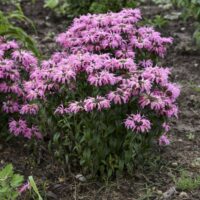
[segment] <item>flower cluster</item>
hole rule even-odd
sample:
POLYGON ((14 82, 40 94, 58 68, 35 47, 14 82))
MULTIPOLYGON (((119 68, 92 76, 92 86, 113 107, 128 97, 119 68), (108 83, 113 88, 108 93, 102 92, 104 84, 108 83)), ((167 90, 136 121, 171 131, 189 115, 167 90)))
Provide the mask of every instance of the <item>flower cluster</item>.
MULTIPOLYGON (((25 93, 24 88, 28 81, 30 81, 30 75, 38 66, 38 62, 36 58, 29 52, 21 49, 20 45, 15 41, 6 41, 2 36, 0 39, 0 100, 1 98, 0 108, 1 112, 8 114, 10 118, 15 115, 18 114, 17 116, 23 118, 23 115, 27 114, 30 115, 35 115, 38 111, 38 106, 28 101, 26 91, 25 93)), ((33 127, 29 128, 26 121, 22 119, 19 119, 18 122, 13 119, 9 122, 9 131, 15 135, 21 134, 25 137, 30 138, 35 135, 36 137, 41 138, 41 135, 37 127, 31 126, 33 127)))
POLYGON ((139 9, 125 9, 118 13, 111 13, 96 15, 89 14, 76 19, 68 30, 57 37, 57 41, 64 47, 62 52, 54 53, 49 60, 43 61, 40 69, 38 68, 31 74, 32 82, 26 84, 25 87, 29 99, 44 98, 46 93, 54 94, 62 93, 62 87, 68 88, 68 94, 72 93, 82 99, 71 99, 73 100, 57 106, 55 113, 64 114, 83 112, 91 112, 95 110, 101 111, 105 109, 110 109, 113 105, 130 104, 134 102, 137 107, 133 112, 141 111, 141 114, 131 115, 125 120, 125 126, 135 132, 149 132, 151 127, 149 119, 142 117, 145 110, 149 110, 149 112, 165 118, 177 117, 178 109, 176 105, 176 100, 180 92, 179 87, 169 81, 170 69, 157 66, 151 59, 145 59, 152 53, 162 57, 166 53, 166 45, 171 43, 173 39, 163 37, 151 27, 141 27, 136 23, 142 18, 139 9), (80 81, 89 86, 91 90, 90 96, 83 98, 79 94, 80 81), (141 59, 141 52, 144 52, 147 56, 141 59), (97 94, 91 91, 98 91, 97 94), (84 80, 79 78, 84 76, 84 80))
MULTIPOLYGON (((180 91, 177 85, 169 82, 170 69, 157 66, 152 59, 151 54, 162 57, 166 54, 167 45, 172 43, 172 38, 163 37, 151 27, 143 26, 139 26, 138 22, 141 18, 140 9, 124 9, 120 12, 94 15, 89 14, 76 19, 66 32, 59 35, 56 39, 59 44, 63 47, 63 51, 54 53, 50 59, 42 61, 40 68, 36 58, 29 52, 22 50, 17 43, 13 41, 5 42, 3 38, 0 39, 0 92, 6 97, 2 102, 2 111, 9 114, 19 113, 21 117, 26 117, 26 115, 36 115, 40 109, 36 103, 31 103, 41 99, 48 102, 49 95, 61 96, 59 101, 54 101, 53 107, 50 108, 54 113, 62 115, 72 113, 100 111, 112 109, 114 106, 127 105, 135 105, 135 109, 129 111, 127 119, 124 119, 124 124, 126 128, 138 133, 141 132, 150 132, 154 123, 151 119, 151 114, 165 119, 173 117, 177 117, 178 109, 176 105, 176 100, 179 95, 180 91)), ((21 134, 29 138, 33 135, 41 138, 37 127, 28 127, 27 124, 21 119, 17 121, 13 120, 9 124, 10 131, 16 135, 21 134)), ((162 128, 165 136, 168 130, 166 123, 162 128)))
POLYGON ((133 130, 132 131, 140 132, 144 133, 142 132, 148 132, 150 130, 151 126, 150 121, 146 119, 139 114, 133 114, 131 115, 126 119, 125 124, 126 128, 133 130))
POLYGON ((120 58, 134 58, 137 51, 143 51, 152 52, 160 56, 164 56, 166 49, 166 44, 172 43, 172 38, 161 37, 160 33, 155 31, 152 27, 138 27, 137 23, 141 18, 141 14, 139 9, 125 9, 118 13, 112 13, 112 12, 105 14, 91 15, 91 14, 75 19, 72 25, 65 33, 61 33, 57 38, 57 42, 59 43, 69 51, 73 53, 83 52, 81 53, 91 52, 93 53, 98 52, 98 53, 107 52, 112 53, 115 57, 120 58))
POLYGON ((20 135, 20 134, 29 139, 34 135, 39 139, 41 139, 42 136, 40 132, 37 127, 33 126, 30 129, 28 126, 26 121, 21 119, 17 121, 13 120, 9 122, 9 131, 15 135, 16 136, 20 135))

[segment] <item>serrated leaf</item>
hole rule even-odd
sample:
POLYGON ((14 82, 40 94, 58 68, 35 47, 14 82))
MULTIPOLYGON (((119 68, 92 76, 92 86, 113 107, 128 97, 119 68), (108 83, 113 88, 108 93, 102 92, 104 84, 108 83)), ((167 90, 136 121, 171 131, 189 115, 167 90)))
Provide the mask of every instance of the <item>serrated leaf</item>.
POLYGON ((9 187, 2 187, 4 188, 0 189, 0 196, 1 198, 1 194, 6 193, 9 191, 9 187))
POLYGON ((12 164, 9 164, 5 166, 0 172, 0 181, 4 181, 5 180, 10 176, 12 176, 13 172, 13 168, 12 164))
POLYGON ((13 187, 17 187, 21 185, 24 179, 23 176, 22 176, 18 174, 14 174, 11 180, 11 186, 13 187))

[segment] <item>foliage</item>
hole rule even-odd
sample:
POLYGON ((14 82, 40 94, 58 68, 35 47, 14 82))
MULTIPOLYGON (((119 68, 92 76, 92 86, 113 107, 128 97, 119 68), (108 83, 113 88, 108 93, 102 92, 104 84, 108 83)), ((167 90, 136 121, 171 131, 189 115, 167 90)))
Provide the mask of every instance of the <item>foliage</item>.
POLYGON ((166 24, 167 26, 168 21, 165 19, 160 15, 156 15, 153 19, 147 19, 145 20, 145 24, 155 26, 153 27, 161 28, 165 26, 166 24))
POLYGON ((173 3, 177 6, 183 9, 183 15, 185 19, 190 18, 188 17, 192 17, 198 20, 199 18, 200 20, 200 1, 198 0, 172 0, 173 3))
POLYGON ((40 54, 36 45, 36 42, 21 28, 16 25, 16 22, 21 22, 30 24, 35 31, 35 28, 33 22, 25 16, 20 6, 18 5, 16 5, 16 10, 8 12, 7 14, 1 11, 0 12, 0 35, 2 36, 6 36, 7 38, 16 39, 22 42, 26 48, 30 49, 31 51, 35 53, 36 56, 40 56, 40 54))
POLYGON ((13 171, 13 166, 10 164, 9 164, 4 167, 4 168, 0 170, 0 199, 3 200, 12 200, 16 199, 19 195, 20 194, 18 190, 18 189, 22 184, 24 179, 23 176, 19 175, 20 174, 15 174, 13 171))
POLYGON ((175 180, 176 185, 177 189, 182 190, 190 190, 188 191, 194 190, 200 188, 200 176, 195 177, 197 178, 193 178, 187 173, 189 172, 184 171, 181 173, 181 177, 177 180, 175 180))
POLYGON ((171 1, 172 0, 151 0, 156 4, 169 4, 171 1))
POLYGON ((40 194, 37 186, 33 178, 33 176, 29 176, 28 178, 30 186, 33 190, 37 196, 37 199, 39 200, 43 200, 43 199, 40 194))
POLYGON ((197 45, 200 46, 200 23, 199 26, 198 24, 194 33, 193 32, 193 37, 195 40, 197 45))
POLYGON ((100 0, 102 1, 96 0, 91 0, 87 1, 83 0, 45 0, 45 2, 44 7, 49 8, 53 10, 58 14, 56 15, 66 15, 69 17, 77 16, 83 14, 85 14, 89 12, 96 13, 103 13, 109 11, 119 11, 121 8, 126 7, 134 7, 137 5, 135 0, 100 0))
POLYGON ((36 193, 36 195, 38 200, 42 200, 42 198, 40 194, 36 184, 32 176, 29 176, 28 181, 26 184, 23 184, 24 178, 23 176, 18 174, 14 173, 12 164, 9 164, 4 167, 4 168, 0 170, 0 199, 3 200, 14 200, 16 199, 29 189, 33 189, 34 192, 35 193, 31 194, 32 199, 36 193))
POLYGON ((1 3, 4 4, 17 5, 22 1, 20 0, 1 0, 1 3))
POLYGON ((195 40, 197 45, 200 45, 200 33, 199 29, 200 23, 199 25, 200 15, 200 1, 198 0, 170 0, 174 3, 173 4, 182 9, 182 15, 184 20, 187 20, 188 18, 192 18, 196 20, 197 22, 196 29, 193 35, 193 36, 195 40))
MULTIPOLYGON (((199 22, 200 18, 200 1, 198 0, 153 0, 153 2, 157 4, 162 6, 163 8, 167 6, 167 4, 169 8, 170 7, 173 5, 182 10, 182 12, 181 17, 182 15, 183 20, 187 20, 187 19, 191 18, 197 21, 196 22, 194 25, 196 30, 194 31, 193 36, 194 39, 197 45, 200 46, 200 26, 199 22)), ((160 21, 161 22, 159 19, 158 24, 159 22, 160 21)), ((156 25, 156 22, 155 23, 156 25)))
POLYGON ((136 6, 136 1, 134 0, 125 1, 121 0, 104 0, 100 1, 94 1, 91 5, 89 9, 90 12, 95 13, 104 13, 110 11, 115 11, 115 12, 120 10, 121 8, 128 7, 132 7, 132 8, 136 6))

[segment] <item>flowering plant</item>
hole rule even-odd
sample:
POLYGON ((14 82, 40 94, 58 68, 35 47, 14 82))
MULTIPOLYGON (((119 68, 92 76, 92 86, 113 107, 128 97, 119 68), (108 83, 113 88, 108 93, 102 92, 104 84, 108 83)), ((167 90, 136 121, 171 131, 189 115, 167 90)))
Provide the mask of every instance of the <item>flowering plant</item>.
MULTIPOLYGON (((141 20, 140 9, 125 9, 120 12, 94 15, 89 14, 76 19, 66 32, 59 35, 56 40, 62 47, 62 51, 54 53, 49 60, 43 60, 38 68, 35 58, 29 54, 28 59, 14 51, 11 55, 11 60, 17 60, 28 74, 29 78, 19 84, 16 88, 21 88, 20 99, 22 105, 16 105, 17 113, 32 115, 39 111, 39 120, 38 125, 50 140, 50 147, 56 147, 55 154, 68 162, 71 166, 78 164, 82 166, 83 171, 94 175, 99 174, 106 174, 110 176, 121 172, 125 169, 130 172, 149 147, 154 139, 159 139, 159 145, 170 144, 166 134, 169 130, 168 119, 177 117, 178 109, 176 105, 176 100, 180 92, 178 86, 169 81, 170 69, 162 67, 156 65, 156 58, 166 55, 167 45, 172 43, 172 38, 163 37, 151 27, 141 26, 137 23, 141 20), (39 103, 30 106, 30 102, 38 102, 42 102, 42 107, 38 108, 39 103)), ((35 135, 41 137, 37 128, 33 127, 27 132, 25 123, 13 121, 9 123, 10 131, 17 135, 21 133, 25 135, 35 135)), ((3 80, 8 79, 2 67, 3 80)), ((11 110, 4 106, 3 108, 6 113, 11 110)), ((5 91, 4 86, 0 86, 1 90, 5 91)))
POLYGON ((23 50, 17 42, 13 41, 7 41, 2 37, 0 37, 0 101, 1 127, 2 130, 5 126, 6 123, 9 119, 9 128, 10 132, 17 136, 22 135, 25 137, 30 139, 32 136, 36 136, 37 138, 41 138, 41 135, 37 127, 29 124, 30 118, 31 120, 31 115, 36 115, 39 109, 38 105, 36 103, 28 101, 28 94, 26 88, 28 81, 30 81, 30 75, 38 66, 38 62, 36 58, 30 52, 23 50))
POLYGON ((140 10, 136 9, 125 9, 118 13, 112 13, 93 15, 89 14, 75 19, 73 23, 66 32, 59 35, 56 40, 63 48, 63 51, 54 53, 50 59, 42 62, 41 68, 34 71, 31 76, 36 88, 32 89, 29 96, 30 99, 38 98, 47 99, 44 107, 51 117, 51 122, 54 138, 60 149, 58 155, 65 155, 66 160, 71 164, 78 161, 85 171, 94 174, 98 173, 111 175, 124 169, 132 170, 137 158, 141 156, 150 145, 153 140, 162 136, 159 141, 160 145, 169 144, 167 133, 169 130, 168 119, 172 117, 177 117, 178 109, 176 105, 176 100, 180 92, 178 86, 169 81, 170 69, 157 66, 155 62, 155 58, 160 57, 164 57, 168 44, 172 44, 172 38, 163 37, 151 27, 140 27, 138 22, 141 18, 140 10), (42 88, 42 93, 35 92, 42 88))

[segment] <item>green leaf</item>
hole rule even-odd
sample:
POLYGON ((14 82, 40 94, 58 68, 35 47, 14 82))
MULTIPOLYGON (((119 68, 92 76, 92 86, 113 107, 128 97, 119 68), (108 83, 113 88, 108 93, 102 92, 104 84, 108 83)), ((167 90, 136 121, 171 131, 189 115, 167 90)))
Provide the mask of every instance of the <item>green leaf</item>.
POLYGON ((111 168, 109 168, 107 175, 109 179, 111 177, 113 172, 111 168))
POLYGON ((9 187, 2 187, 4 188, 0 189, 0 198, 2 194, 5 193, 5 194, 8 193, 9 189, 9 187))
POLYGON ((9 165, 5 165, 7 166, 1 170, 0 173, 0 181, 5 181, 8 177, 13 175, 13 168, 12 164, 7 164, 9 165))
POLYGON ((59 0, 46 0, 44 6, 44 8, 48 8, 53 9, 57 6, 58 6, 59 2, 59 0))
POLYGON ((11 186, 13 187, 17 187, 21 185, 24 179, 23 176, 22 176, 18 174, 14 174, 11 181, 11 186))
POLYGON ((24 46, 30 50, 38 57, 40 57, 41 56, 36 44, 36 42, 22 29, 16 26, 14 23, 17 19, 17 21, 28 22, 33 28, 36 31, 35 27, 33 23, 30 19, 25 16, 19 5, 16 5, 17 9, 17 10, 14 11, 6 15, 6 14, 0 11, 0 35, 6 36, 8 38, 15 39, 21 41, 24 45, 24 46))
POLYGON ((29 182, 34 191, 37 195, 38 196, 38 200, 43 200, 40 194, 35 182, 32 176, 30 176, 28 177, 29 181, 29 182))
POLYGON ((37 48, 35 41, 29 36, 20 28, 9 25, 2 25, 4 26, 0 26, 0 35, 4 35, 8 37, 9 38, 13 38, 19 40, 23 42, 25 46, 26 47, 35 53, 35 55, 39 57, 40 55, 40 54, 37 48))

